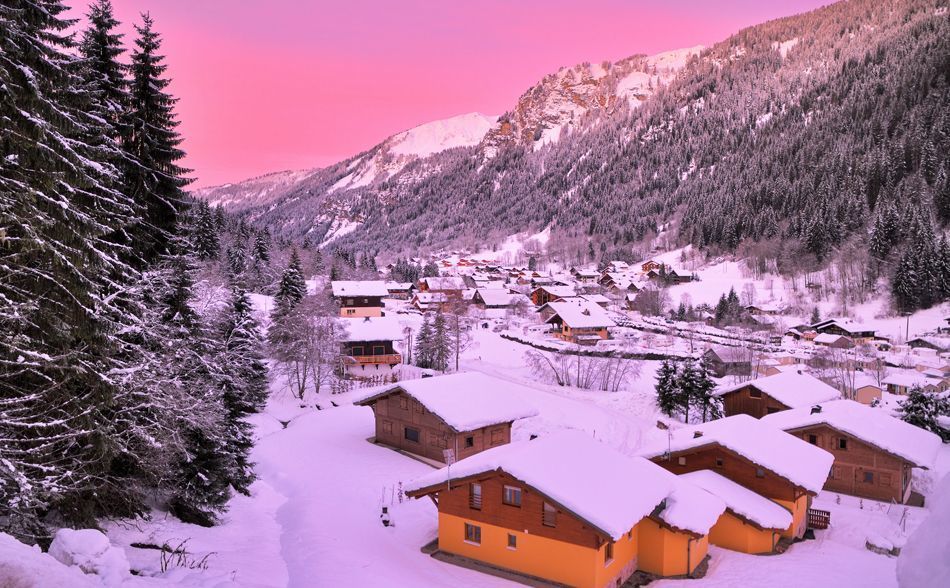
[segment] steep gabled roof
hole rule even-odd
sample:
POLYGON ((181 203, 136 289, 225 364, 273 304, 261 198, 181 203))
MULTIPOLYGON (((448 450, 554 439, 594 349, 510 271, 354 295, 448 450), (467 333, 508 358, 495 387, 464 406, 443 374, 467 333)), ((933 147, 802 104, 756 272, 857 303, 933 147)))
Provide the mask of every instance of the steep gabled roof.
POLYGON ((719 396, 724 396, 749 386, 752 386, 790 408, 809 406, 819 403, 840 398, 840 392, 811 375, 797 371, 789 371, 752 380, 717 390, 715 394, 719 396))
POLYGON ((334 297, 354 296, 379 297, 385 297, 390 294, 385 282, 373 280, 371 281, 331 281, 332 292, 334 297))
POLYGON ((538 410, 521 396, 532 391, 518 384, 476 372, 463 372, 442 376, 403 381, 383 389, 378 389, 353 401, 355 405, 368 406, 383 397, 396 393, 403 392, 418 401, 428 410, 440 418, 457 432, 469 431, 492 425, 509 422, 537 415, 538 410))
POLYGON ((649 515, 674 490, 675 476, 642 458, 626 456, 578 431, 565 431, 529 441, 519 442, 492 448, 405 484, 403 488, 411 495, 421 495, 444 488, 449 477, 454 480, 492 472, 503 472, 527 484, 611 539, 619 539, 641 520, 649 515))
POLYGON ((832 454, 750 416, 741 414, 694 426, 682 428, 672 432, 668 440, 650 444, 642 448, 641 455, 651 459, 671 454, 717 445, 725 448, 732 452, 810 492, 817 493, 822 489, 834 460, 832 454))
POLYGON ((887 414, 883 409, 869 407, 851 400, 844 399, 820 404, 820 411, 814 412, 809 408, 782 411, 762 418, 763 423, 788 431, 823 424, 854 437, 867 444, 923 468, 931 468, 942 445, 940 437, 930 432, 902 421, 887 414))
POLYGON ((549 302, 546 306, 555 313, 545 322, 550 322, 556 317, 572 328, 595 328, 616 326, 607 311, 597 304, 581 298, 572 298, 574 299, 549 302))
POLYGON ((723 500, 728 510, 764 529, 786 529, 792 524, 792 515, 787 509, 774 502, 711 470, 698 470, 698 471, 682 474, 679 477, 723 500))

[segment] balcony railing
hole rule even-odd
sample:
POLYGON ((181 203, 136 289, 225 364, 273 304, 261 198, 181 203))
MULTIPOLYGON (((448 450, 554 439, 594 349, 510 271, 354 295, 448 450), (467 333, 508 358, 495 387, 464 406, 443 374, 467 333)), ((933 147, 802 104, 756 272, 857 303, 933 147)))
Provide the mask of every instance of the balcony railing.
POLYGON ((367 365, 380 364, 393 365, 400 364, 402 361, 401 354, 397 353, 392 354, 370 355, 361 355, 345 356, 345 361, 349 364, 354 365, 367 365))
POLYGON ((830 512, 828 511, 816 509, 808 509, 807 514, 807 527, 813 529, 827 529, 830 523, 830 512))

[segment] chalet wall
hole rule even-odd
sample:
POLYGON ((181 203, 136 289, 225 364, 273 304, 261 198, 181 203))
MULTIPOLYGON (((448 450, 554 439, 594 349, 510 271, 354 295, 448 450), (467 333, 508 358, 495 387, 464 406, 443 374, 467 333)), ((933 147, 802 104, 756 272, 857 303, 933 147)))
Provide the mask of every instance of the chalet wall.
POLYGON ((779 534, 769 529, 760 529, 732 514, 727 510, 720 517, 710 531, 709 536, 709 542, 720 547, 744 553, 753 554, 771 553, 778 540, 779 534))
POLYGON ((824 486, 826 490, 884 501, 894 500, 898 502, 904 502, 905 479, 909 484, 910 465, 900 459, 847 434, 825 425, 797 429, 789 432, 809 443, 814 439, 814 444, 833 454, 835 459, 831 474, 824 486), (840 449, 839 444, 840 439, 846 440, 847 449, 840 449), (869 482, 865 481, 866 472, 873 479, 869 482))
POLYGON ((760 418, 770 413, 788 409, 790 408, 763 392, 759 398, 751 396, 752 385, 747 385, 739 389, 722 396, 725 417, 732 416, 738 414, 746 414, 756 418, 760 418))
POLYGON ((450 448, 455 450, 456 459, 462 459, 494 446, 502 445, 510 442, 511 423, 504 423, 465 432, 456 432, 440 418, 426 409, 422 404, 404 393, 400 392, 378 399, 373 405, 376 421, 376 441, 394 447, 444 463, 443 449, 450 448), (419 431, 419 442, 409 440, 406 435, 407 427, 419 431))

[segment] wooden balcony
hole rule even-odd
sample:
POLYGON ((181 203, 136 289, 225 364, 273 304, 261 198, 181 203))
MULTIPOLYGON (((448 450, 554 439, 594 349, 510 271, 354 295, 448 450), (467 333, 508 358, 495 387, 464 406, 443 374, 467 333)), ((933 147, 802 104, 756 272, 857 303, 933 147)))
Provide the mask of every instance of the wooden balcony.
POLYGON ((807 527, 813 529, 827 529, 830 524, 830 512, 828 511, 816 509, 808 509, 807 514, 807 527))
POLYGON ((383 365, 396 365, 402 362, 401 354, 396 353, 390 354, 345 356, 344 361, 350 365, 372 365, 376 364, 383 365))

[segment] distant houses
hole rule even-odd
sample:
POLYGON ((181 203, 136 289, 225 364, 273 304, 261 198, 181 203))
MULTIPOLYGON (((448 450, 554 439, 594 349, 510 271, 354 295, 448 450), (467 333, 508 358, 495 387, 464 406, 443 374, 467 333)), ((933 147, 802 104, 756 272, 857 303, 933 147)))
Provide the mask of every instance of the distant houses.
POLYGON ((402 450, 438 462, 445 462, 445 450, 452 450, 456 459, 468 457, 492 447, 509 443, 511 438, 511 426, 514 421, 536 415, 537 410, 520 398, 525 390, 522 386, 475 372, 466 372, 436 377, 404 381, 354 401, 355 405, 372 407, 375 418, 375 442, 402 450))
POLYGON ((787 371, 773 375, 759 378, 717 390, 715 394, 722 399, 725 416, 746 415, 758 418, 780 411, 809 406, 819 403, 840 398, 839 391, 809 374, 798 371, 787 371))
POLYGON ((729 375, 744 376, 749 376, 752 372, 752 366, 750 352, 746 349, 738 347, 718 346, 710 346, 703 354, 702 358, 707 364, 714 375, 721 378, 729 375))
POLYGON ((907 503, 911 495, 912 470, 932 467, 942 443, 939 436, 895 418, 878 409, 871 408, 850 400, 838 400, 813 406, 784 411, 764 417, 761 422, 783 430, 815 446, 830 452, 835 458, 832 471, 823 488, 827 490, 888 502, 907 503))
POLYGON ((384 377, 392 374, 394 369, 402 362, 402 356, 395 350, 395 342, 402 339, 402 329, 398 323, 387 317, 364 317, 363 319, 347 321, 346 329, 347 333, 343 343, 343 371, 346 376, 360 379, 384 377))
POLYGON ((580 298, 570 298, 547 303, 543 309, 549 311, 545 322, 553 326, 555 336, 565 341, 582 345, 593 345, 601 340, 610 338, 608 328, 615 326, 614 322, 603 308, 595 302, 580 298))
POLYGON ((660 576, 691 576, 707 555, 709 529, 725 510, 725 504, 716 497, 673 476, 642 458, 626 456, 579 432, 565 432, 494 448, 405 484, 406 495, 416 498, 430 496, 437 505, 439 522, 438 550, 531 578, 560 585, 596 588, 620 586, 637 570, 660 576))
POLYGON ((577 296, 574 288, 567 286, 541 286, 531 291, 530 298, 534 305, 540 307, 551 302, 557 301, 562 299, 577 296))
POLYGON ((385 282, 381 281, 332 281, 331 288, 333 297, 340 306, 340 316, 347 318, 382 317, 384 305, 382 299, 390 294, 385 282))

